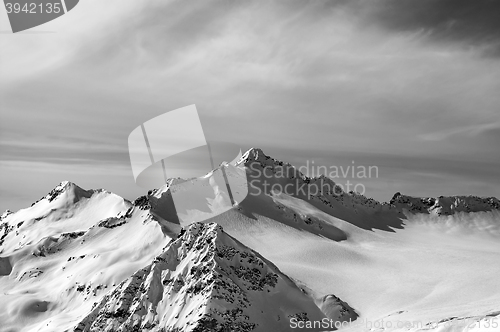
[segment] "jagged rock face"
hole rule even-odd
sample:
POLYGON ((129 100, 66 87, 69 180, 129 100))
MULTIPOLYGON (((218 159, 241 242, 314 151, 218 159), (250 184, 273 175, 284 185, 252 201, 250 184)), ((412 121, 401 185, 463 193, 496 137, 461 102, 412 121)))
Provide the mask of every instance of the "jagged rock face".
POLYGON ((96 192, 101 192, 104 190, 85 190, 81 188, 73 183, 68 181, 63 181, 51 191, 48 194, 32 204, 32 206, 43 200, 47 200, 49 203, 53 201, 62 196, 66 196, 65 198, 68 203, 74 203, 78 202, 81 198, 89 198, 96 192))
MULTIPOLYGON (((453 214, 457 212, 468 212, 487 211, 500 208, 498 200, 494 198, 461 197, 437 198, 415 198, 398 194, 388 203, 381 203, 375 200, 353 192, 343 192, 338 190, 333 180, 324 176, 314 177, 308 177, 291 165, 268 156, 259 148, 251 148, 236 162, 234 167, 230 167, 225 171, 231 176, 246 176, 248 185, 248 194, 244 200, 238 203, 236 207, 228 207, 228 209, 236 209, 248 214, 256 213, 269 217, 269 211, 263 211, 260 206, 281 206, 276 198, 283 194, 305 201, 329 215, 346 221, 360 228, 370 230, 378 229, 388 231, 396 229, 402 229, 408 213, 431 213, 439 215, 453 214)), ((154 190, 147 196, 152 209, 152 213, 170 221, 179 223, 170 191, 172 181, 161 189, 154 190)), ((331 229, 330 225, 318 222, 308 216, 298 216, 296 213, 291 222, 285 221, 286 217, 275 219, 293 227, 305 230, 338 241, 345 240, 347 236, 342 231, 331 229)), ((212 202, 217 196, 217 187, 212 188, 214 192, 207 196, 201 193, 210 185, 210 174, 204 177, 193 181, 192 196, 196 195, 199 204, 188 211, 198 211, 202 213, 213 210, 212 202)), ((189 220, 182 225, 189 224, 189 220)), ((219 213, 213 213, 212 217, 219 213)))
POLYGON ((500 210, 500 202, 497 198, 491 197, 485 198, 474 196, 449 196, 447 197, 441 196, 437 198, 420 198, 403 195, 398 192, 393 197, 389 203, 400 210, 405 210, 412 213, 427 213, 439 215, 452 215, 459 212, 475 212, 496 210, 500 210))
POLYGON ((194 223, 180 237, 167 246, 162 254, 156 258, 152 264, 138 271, 131 277, 122 283, 110 294, 104 297, 88 316, 79 323, 75 331, 245 331, 289 331, 291 317, 301 317, 306 320, 319 320, 326 318, 310 297, 300 289, 274 266, 259 255, 224 233, 221 227, 215 224, 194 223))
MULTIPOLYGON (((266 155, 261 149, 253 148, 246 152, 238 162, 237 165, 244 165, 249 170, 249 183, 253 177, 258 180, 253 182, 257 187, 265 181, 269 182, 268 188, 272 188, 272 184, 280 184, 282 189, 289 183, 293 184, 290 191, 292 195, 298 198, 311 201, 319 200, 328 207, 337 208, 341 206, 361 213, 369 211, 378 212, 387 212, 394 208, 400 212, 404 210, 415 213, 435 213, 439 215, 449 215, 459 212, 472 212, 500 210, 500 201, 494 197, 485 198, 474 196, 453 196, 433 198, 420 198, 403 195, 399 192, 395 194, 388 204, 379 202, 375 200, 353 192, 346 193, 338 190, 334 181, 324 176, 314 177, 309 177, 303 174, 288 163, 283 162, 266 155), (259 179, 254 173, 265 175, 259 179), (306 190, 301 190, 300 186, 304 186, 306 190)), ((265 193, 271 193, 269 189, 265 193)))

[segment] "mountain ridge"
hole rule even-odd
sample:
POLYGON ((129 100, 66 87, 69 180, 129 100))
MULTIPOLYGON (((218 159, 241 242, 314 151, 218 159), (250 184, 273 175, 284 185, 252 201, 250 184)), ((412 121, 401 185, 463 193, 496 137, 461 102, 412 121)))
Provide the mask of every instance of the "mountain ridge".
MULTIPOLYGON (((497 199, 457 196, 453 199, 410 198, 397 192, 390 203, 381 203, 350 192, 339 195, 329 192, 304 195, 298 191, 289 195, 265 189, 262 182, 250 187, 248 196, 224 212, 213 216, 202 223, 179 224, 170 186, 183 180, 174 179, 131 202, 105 190, 86 190, 68 181, 62 182, 30 207, 16 212, 6 211, 0 218, 0 317, 4 324, 0 331, 42 331, 47 332, 73 330, 79 323, 82 331, 107 329, 126 331, 142 328, 152 330, 163 325, 180 330, 193 329, 201 322, 217 329, 240 323, 242 328, 257 330, 264 326, 277 326, 276 330, 288 331, 284 320, 294 318, 305 321, 304 311, 292 309, 285 315, 277 312, 278 302, 289 303, 286 297, 276 303, 271 296, 277 296, 268 282, 278 275, 277 285, 303 299, 315 315, 307 315, 308 319, 327 317, 337 322, 357 317, 357 312, 380 316, 404 308, 412 303, 399 302, 379 312, 359 299, 367 298, 377 304, 387 293, 387 288, 405 292, 418 299, 421 294, 432 294, 432 286, 445 278, 454 284, 466 281, 452 279, 458 268, 451 266, 449 275, 436 268, 416 277, 413 261, 423 260, 425 269, 436 249, 440 254, 434 266, 448 262, 441 257, 454 257, 453 262, 465 261, 467 271, 479 271, 486 283, 497 284, 485 277, 495 267, 486 265, 497 257, 495 247, 487 247, 499 236, 497 199), (379 266, 404 276, 405 280, 420 282, 423 290, 401 289, 402 280, 392 281, 390 273, 380 272, 379 266), (237 288, 230 294, 216 292, 212 272, 237 288), (232 259, 217 256, 217 244, 229 245, 232 259), (267 303, 272 303, 264 322, 260 312, 249 310, 267 303), (414 256, 409 262, 406 256, 398 260, 394 254, 400 248, 414 256), (254 306, 235 306, 246 297, 254 306), (227 308, 206 316, 206 308, 227 308), (372 276, 383 276, 381 287, 372 281, 372 276), (470 244, 476 239, 482 240, 472 254, 470 244), (104 325, 91 327, 97 320, 104 325), (215 261, 214 265, 206 265, 207 261, 215 261), (165 306, 157 305, 165 298, 165 306), (450 251, 450 243, 457 252, 450 251), (432 247, 432 256, 426 256, 432 247)), ((244 173, 250 181, 256 179, 294 188, 322 185, 320 181, 333 181, 324 177, 308 178, 290 165, 267 156, 259 149, 251 149, 234 165, 222 164, 229 177, 244 173), (269 172, 266 177, 258 176, 265 167, 277 170, 279 165, 291 170, 290 176, 269 172)), ((453 316, 476 315, 481 318, 487 307, 482 306, 478 312, 451 308, 438 315, 424 314, 425 320, 436 321, 453 316)), ((480 285, 470 288, 467 299, 481 296, 486 291, 480 285)), ((205 184, 214 171, 202 177, 205 184)))
MULTIPOLYGON (((457 195, 433 197, 423 196, 424 197, 406 195, 396 192, 388 202, 382 202, 358 193, 352 191, 348 192, 334 193, 337 196, 348 195, 354 200, 362 204, 370 206, 392 207, 401 210, 405 209, 409 212, 431 213, 448 215, 458 212, 467 212, 490 211, 494 209, 500 210, 500 201, 497 197, 489 196, 490 197, 471 195, 457 195)), ((236 161, 236 165, 248 167, 253 163, 257 162, 263 167, 289 167, 297 177, 309 184, 314 184, 319 181, 326 181, 330 188, 335 186, 335 181, 323 175, 311 177, 304 174, 294 166, 289 163, 279 160, 265 154, 261 148, 252 147, 243 154, 240 159, 236 161)), ((50 202, 69 190, 73 192, 75 202, 82 198, 88 198, 93 194, 99 192, 109 192, 104 189, 93 189, 85 190, 73 182, 65 180, 60 183, 46 195, 42 197, 31 205, 32 206, 44 199, 50 202)), ((187 180, 179 178, 168 178, 166 184, 158 188, 152 189, 146 195, 135 198, 158 196, 167 191, 173 185, 187 180)), ((8 209, 0 215, 0 220, 13 212, 8 209)))
MULTIPOLYGON (((75 331, 99 331, 111 329, 115 331, 193 331, 224 331, 228 330, 247 331, 289 331, 289 317, 301 317, 305 319, 320 320, 326 317, 304 291, 300 289, 272 263, 225 233, 220 225, 212 224, 194 223, 182 231, 178 238, 167 245, 162 254, 156 257, 152 264, 138 271, 131 277, 121 283, 111 294, 104 297, 88 316, 81 321, 75 331)), ((354 318, 358 317, 350 307, 342 307, 340 299, 336 298, 338 319, 354 318)))

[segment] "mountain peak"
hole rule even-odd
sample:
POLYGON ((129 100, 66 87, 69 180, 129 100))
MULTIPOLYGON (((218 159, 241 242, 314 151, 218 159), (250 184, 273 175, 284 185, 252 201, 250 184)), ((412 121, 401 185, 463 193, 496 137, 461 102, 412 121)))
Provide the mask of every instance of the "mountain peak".
POLYGON ((241 164, 242 162, 246 162, 250 161, 255 160, 269 159, 270 157, 265 154, 262 149, 258 148, 252 147, 244 153, 240 159, 237 163, 237 164, 241 164))
POLYGON ((73 202, 79 201, 82 197, 89 198, 94 192, 94 190, 85 190, 80 187, 72 182, 65 180, 56 186, 52 191, 47 194, 44 198, 51 202, 62 196, 64 194, 71 197, 73 202))
POLYGON ((253 147, 246 151, 242 156, 236 163, 236 165, 244 164, 248 165, 254 162, 259 163, 262 167, 271 166, 269 167, 280 166, 285 166, 294 167, 290 164, 274 158, 264 153, 262 149, 253 147))
POLYGON ((66 180, 64 180, 55 187, 46 195, 42 197, 30 205, 33 206, 32 207, 41 201, 46 199, 50 203, 56 200, 60 197, 65 196, 70 203, 75 203, 82 198, 91 198, 92 194, 96 192, 96 190, 87 190, 83 189, 74 183, 66 180))
POLYGON ((78 188, 82 189, 70 181, 65 180, 61 182, 52 190, 52 191, 47 194, 46 198, 50 201, 54 200, 58 195, 64 192, 69 189, 78 188))
POLYGON ((88 331, 143 329, 151 329, 157 326, 170 330, 191 332, 198 331, 224 331, 228 328, 239 331, 288 331, 290 317, 308 317, 308 319, 319 320, 325 317, 314 301, 273 265, 253 250, 245 246, 224 232, 221 226, 214 223, 207 224, 194 223, 181 232, 178 238, 167 245, 161 255, 157 256, 150 265, 140 270, 123 282, 111 293, 105 296, 89 315, 80 322, 78 329, 88 331))

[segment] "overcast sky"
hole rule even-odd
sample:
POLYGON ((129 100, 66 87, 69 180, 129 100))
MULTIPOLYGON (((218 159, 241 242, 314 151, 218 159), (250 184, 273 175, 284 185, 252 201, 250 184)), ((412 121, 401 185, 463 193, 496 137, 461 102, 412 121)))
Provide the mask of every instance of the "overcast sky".
POLYGON ((0 14, 0 210, 25 208, 63 180, 70 180, 85 188, 105 188, 129 199, 142 195, 147 191, 134 185, 127 145, 128 134, 141 123, 165 112, 191 104, 197 105, 208 140, 234 143, 234 154, 253 146, 260 147, 269 155, 299 166, 310 160, 325 166, 374 165, 379 167, 378 179, 356 179, 365 185, 367 196, 387 202, 396 191, 419 196, 462 195, 500 196, 500 2, 496 0, 439 0, 247 1, 83 0, 69 13, 51 22, 22 33, 12 34, 4 7, 0 14))

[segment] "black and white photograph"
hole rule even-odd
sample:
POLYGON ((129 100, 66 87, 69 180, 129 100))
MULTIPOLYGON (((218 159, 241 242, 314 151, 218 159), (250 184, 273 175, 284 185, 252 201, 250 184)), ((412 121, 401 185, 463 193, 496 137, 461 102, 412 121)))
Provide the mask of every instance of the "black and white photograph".
POLYGON ((500 332, 500 0, 4 0, 0 10, 0 332, 500 332))

